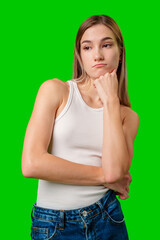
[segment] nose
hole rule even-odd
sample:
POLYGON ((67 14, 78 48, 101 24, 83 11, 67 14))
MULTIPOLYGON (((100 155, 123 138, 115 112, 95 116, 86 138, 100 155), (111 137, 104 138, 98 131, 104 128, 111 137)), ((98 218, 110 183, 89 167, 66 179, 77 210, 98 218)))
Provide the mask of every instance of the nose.
POLYGON ((103 60, 104 58, 102 51, 98 48, 96 50, 95 48, 94 55, 94 60, 97 61, 103 60))

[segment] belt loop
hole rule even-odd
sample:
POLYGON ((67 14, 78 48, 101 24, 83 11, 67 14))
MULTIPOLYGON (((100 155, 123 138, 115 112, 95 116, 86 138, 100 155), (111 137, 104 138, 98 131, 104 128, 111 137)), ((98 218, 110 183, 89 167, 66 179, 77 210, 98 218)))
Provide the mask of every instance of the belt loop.
POLYGON ((104 220, 105 215, 104 208, 100 201, 98 201, 97 200, 96 205, 97 203, 100 208, 102 213, 102 217, 104 220))
POLYGON ((34 203, 32 207, 31 215, 32 221, 33 219, 33 215, 32 215, 34 207, 35 207, 36 203, 34 203))
POLYGON ((60 210, 60 230, 64 230, 64 211, 62 210, 60 210))

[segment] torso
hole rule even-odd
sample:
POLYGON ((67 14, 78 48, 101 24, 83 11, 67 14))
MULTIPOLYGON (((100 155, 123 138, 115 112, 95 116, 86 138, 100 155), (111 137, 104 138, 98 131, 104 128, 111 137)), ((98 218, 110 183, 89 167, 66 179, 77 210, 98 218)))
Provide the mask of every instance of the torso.
MULTIPOLYGON (((67 82, 63 82, 62 80, 62 83, 64 87, 63 99, 61 104, 60 105, 57 109, 55 116, 55 118, 57 118, 63 110, 66 104, 67 104, 69 93, 69 83, 67 82)), ((99 103, 95 103, 91 102, 91 101, 90 97, 85 94, 84 91, 81 90, 80 85, 79 83, 77 84, 82 97, 86 103, 88 105, 93 108, 99 108, 103 107, 103 105, 99 103)), ((126 112, 128 109, 132 111, 134 111, 130 109, 132 108, 127 107, 123 105, 120 105, 121 115, 122 122, 126 114, 126 112)))

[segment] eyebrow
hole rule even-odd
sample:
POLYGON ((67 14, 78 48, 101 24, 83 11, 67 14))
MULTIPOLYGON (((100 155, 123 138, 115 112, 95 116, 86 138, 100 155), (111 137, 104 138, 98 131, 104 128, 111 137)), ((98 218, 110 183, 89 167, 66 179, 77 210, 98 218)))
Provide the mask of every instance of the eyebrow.
MULTIPOLYGON (((104 37, 106 38, 102 38, 101 41, 101 42, 105 40, 109 40, 107 39, 114 40, 110 37, 104 37)), ((84 44, 82 43, 88 42, 89 43, 93 41, 87 40, 84 41, 80 44, 84 44)))

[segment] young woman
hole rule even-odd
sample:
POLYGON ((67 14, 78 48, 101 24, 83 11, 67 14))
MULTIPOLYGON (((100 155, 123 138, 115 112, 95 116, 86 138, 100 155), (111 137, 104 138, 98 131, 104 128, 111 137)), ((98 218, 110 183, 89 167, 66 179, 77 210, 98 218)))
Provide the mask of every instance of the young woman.
POLYGON ((129 188, 132 179, 129 171, 133 154, 133 143, 138 130, 139 120, 138 114, 132 110, 128 95, 127 88, 126 60, 124 42, 120 29, 117 24, 111 17, 104 15, 96 15, 88 18, 81 24, 76 37, 74 53, 73 79, 66 82, 57 79, 47 80, 40 87, 36 99, 32 115, 28 124, 24 142, 22 158, 22 173, 26 177, 39 179, 37 200, 32 209, 31 216, 32 220, 31 239, 41 239, 84 240, 95 239, 99 240, 118 239, 128 240, 128 234, 123 213, 117 195, 122 199, 128 198, 129 188))

